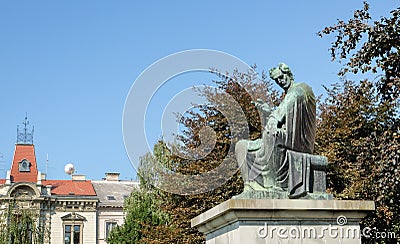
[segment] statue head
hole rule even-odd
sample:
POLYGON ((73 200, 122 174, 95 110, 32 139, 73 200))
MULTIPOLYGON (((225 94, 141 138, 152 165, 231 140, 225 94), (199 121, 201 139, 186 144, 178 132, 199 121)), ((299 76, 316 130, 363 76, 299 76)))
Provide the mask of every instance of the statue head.
POLYGON ((278 66, 278 67, 270 69, 269 73, 271 78, 271 79, 275 80, 276 83, 286 91, 292 85, 294 81, 294 78, 292 73, 290 69, 286 64, 282 63, 281 62, 278 66))

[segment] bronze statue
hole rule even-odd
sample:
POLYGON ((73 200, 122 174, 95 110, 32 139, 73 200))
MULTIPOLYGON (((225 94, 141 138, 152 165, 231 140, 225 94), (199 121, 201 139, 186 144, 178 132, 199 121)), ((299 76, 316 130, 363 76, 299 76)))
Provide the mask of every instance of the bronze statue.
POLYGON ((327 164, 326 157, 313 155, 316 127, 316 100, 311 87, 304 83, 294 83, 294 76, 286 64, 281 63, 277 67, 270 70, 270 77, 281 87, 285 90, 285 97, 279 106, 274 110, 261 101, 254 102, 266 119, 261 138, 254 141, 242 140, 237 143, 235 149, 238 162, 245 185, 242 197, 251 197, 272 198, 297 198, 304 197, 327 198, 325 182, 325 174, 324 170, 327 164))

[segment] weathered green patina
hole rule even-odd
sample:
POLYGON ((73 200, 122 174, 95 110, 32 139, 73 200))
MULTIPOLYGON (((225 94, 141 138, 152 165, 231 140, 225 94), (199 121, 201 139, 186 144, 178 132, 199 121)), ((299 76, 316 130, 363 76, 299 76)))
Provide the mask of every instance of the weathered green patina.
POLYGON ((307 198, 326 199, 331 197, 325 193, 326 187, 325 170, 327 163, 327 157, 313 155, 316 126, 316 100, 311 87, 304 83, 294 83, 293 75, 289 68, 286 64, 281 63, 277 67, 270 70, 270 77, 281 87, 285 90, 285 97, 279 106, 274 110, 260 100, 254 102, 259 109, 265 119, 262 138, 253 141, 249 140, 241 140, 236 145, 235 152, 244 182, 244 192, 235 198, 307 198))

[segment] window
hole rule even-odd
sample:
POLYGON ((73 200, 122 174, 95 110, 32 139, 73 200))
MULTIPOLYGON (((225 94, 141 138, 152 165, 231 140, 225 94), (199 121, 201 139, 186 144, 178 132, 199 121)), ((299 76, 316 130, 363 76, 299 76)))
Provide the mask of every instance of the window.
POLYGON ((116 200, 115 196, 113 195, 107 195, 107 200, 116 200))
POLYGON ((61 218, 63 222, 64 230, 64 244, 83 244, 82 235, 83 222, 86 221, 86 218, 76 213, 71 213, 61 217, 61 218))
POLYGON ((81 225, 65 225, 64 228, 64 243, 67 244, 82 244, 81 229, 81 225))
POLYGON ((80 244, 81 242, 81 226, 79 225, 74 225, 73 242, 73 244, 80 244))
POLYGON ((23 159, 20 163, 19 161, 19 172, 30 172, 30 168, 31 164, 27 159, 23 159))
POLYGON ((71 229, 71 225, 65 225, 64 232, 64 236, 65 244, 70 244, 71 242, 72 233, 71 229))
POLYGON ((117 223, 115 222, 106 222, 106 239, 108 238, 109 234, 113 228, 117 226, 117 223))

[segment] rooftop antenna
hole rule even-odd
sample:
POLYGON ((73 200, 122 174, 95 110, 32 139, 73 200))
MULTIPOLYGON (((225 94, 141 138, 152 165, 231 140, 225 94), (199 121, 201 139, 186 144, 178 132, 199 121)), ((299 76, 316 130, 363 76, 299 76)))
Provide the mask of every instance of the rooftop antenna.
POLYGON ((28 131, 28 129, 29 121, 27 117, 27 112, 24 120, 22 123, 24 126, 24 128, 22 132, 20 132, 18 124, 17 127, 17 144, 33 144, 33 138, 34 128, 33 126, 31 132, 28 131))
POLYGON ((46 176, 48 176, 48 160, 49 162, 48 156, 48 152, 46 155, 46 171, 45 169, 46 173, 46 176))

